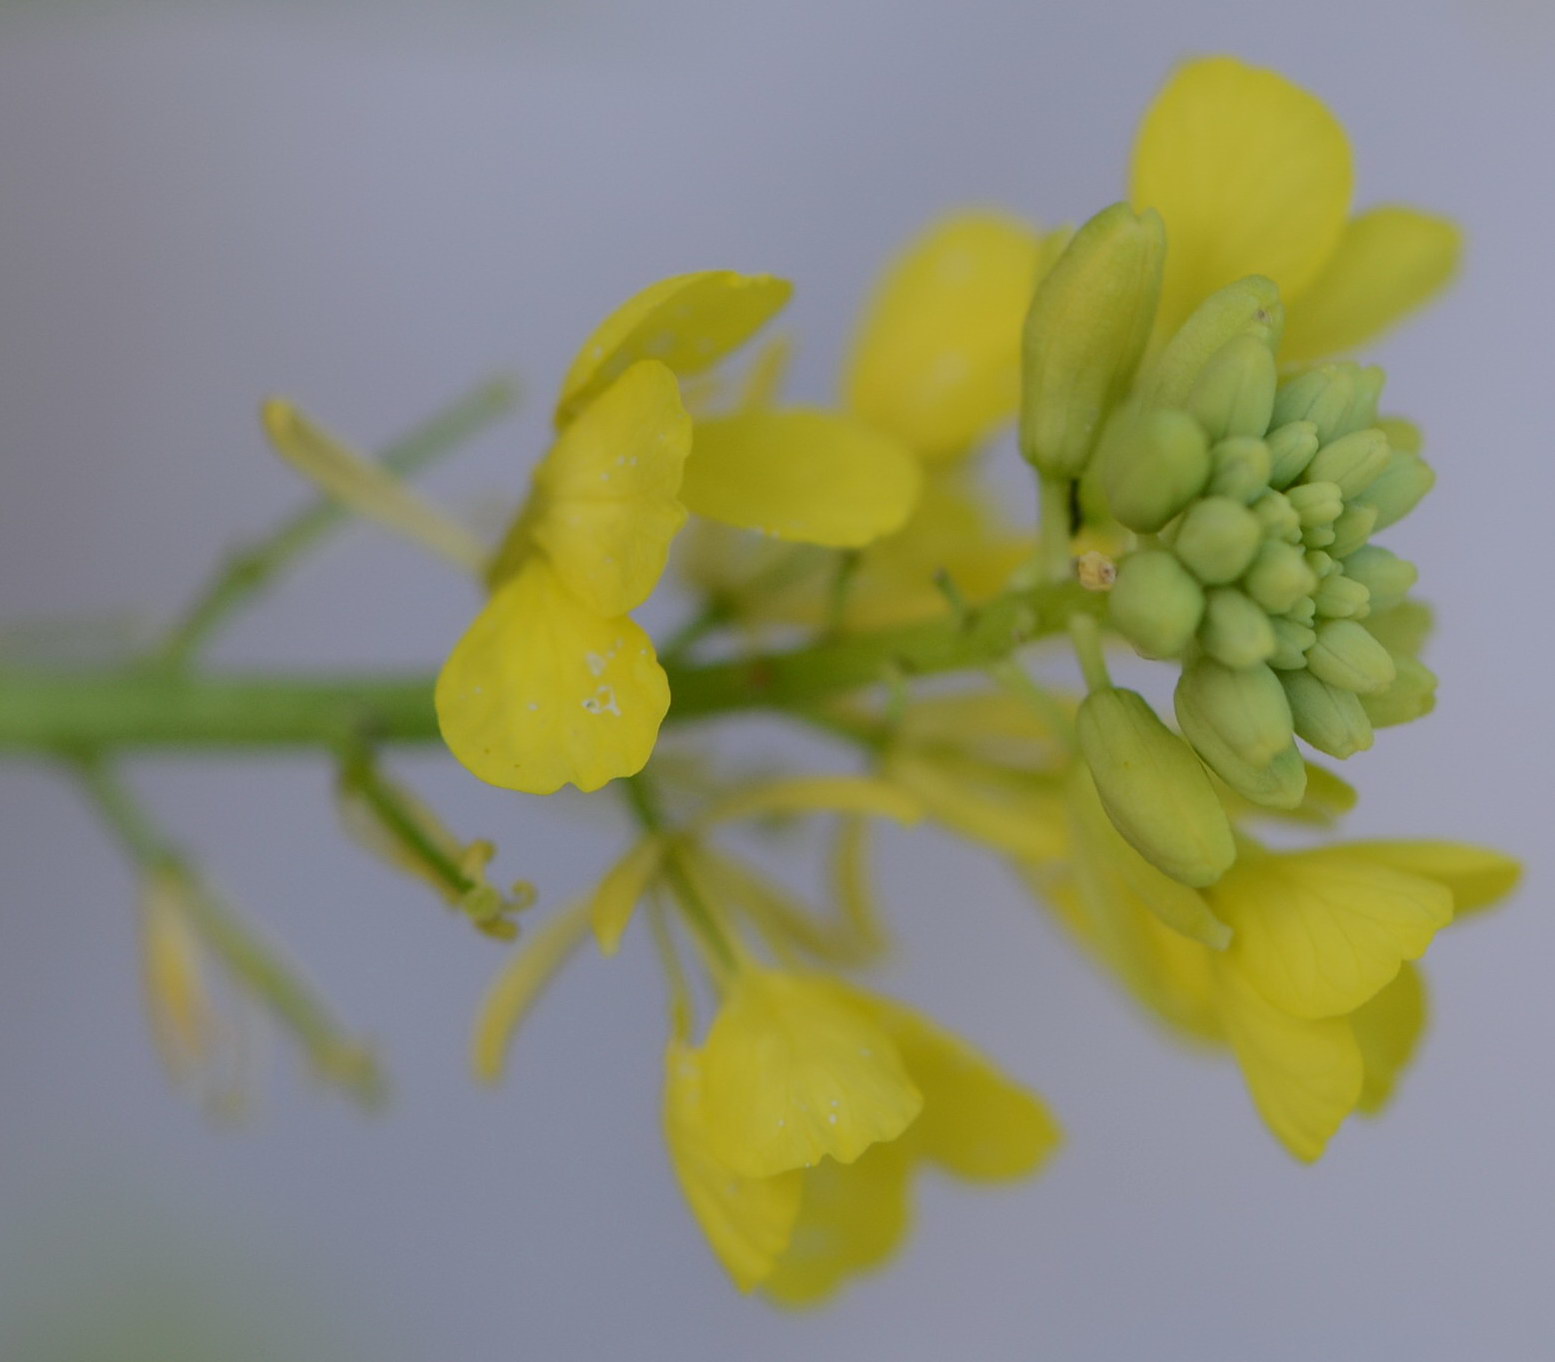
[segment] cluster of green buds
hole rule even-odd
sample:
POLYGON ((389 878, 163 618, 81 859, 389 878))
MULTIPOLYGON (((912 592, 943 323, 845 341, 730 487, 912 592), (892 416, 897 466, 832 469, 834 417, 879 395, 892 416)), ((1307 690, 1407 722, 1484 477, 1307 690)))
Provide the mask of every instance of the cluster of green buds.
POLYGON ((1080 720, 1080 743, 1118 830, 1157 866, 1187 884, 1212 884, 1235 860, 1235 844, 1212 774, 1246 801, 1280 810, 1295 808, 1304 797, 1308 769, 1294 739, 1341 760, 1372 746, 1374 729, 1419 718, 1434 704, 1435 679, 1416 656, 1421 639, 1409 593, 1417 570, 1371 538, 1409 514, 1435 481, 1412 426, 1377 414, 1384 376, 1379 368, 1337 362, 1282 376, 1277 359, 1285 312, 1275 283, 1258 275, 1235 281, 1207 298, 1172 335, 1151 345, 1166 242, 1160 218, 1118 204, 1090 220, 1038 291, 1026 326, 1027 403, 1022 422, 1022 451, 1043 477, 1045 501, 1064 496, 1089 522, 1114 529, 1128 545, 1107 567, 1107 622, 1143 656, 1180 664, 1174 705, 1179 737, 1138 693, 1093 683, 1080 720))

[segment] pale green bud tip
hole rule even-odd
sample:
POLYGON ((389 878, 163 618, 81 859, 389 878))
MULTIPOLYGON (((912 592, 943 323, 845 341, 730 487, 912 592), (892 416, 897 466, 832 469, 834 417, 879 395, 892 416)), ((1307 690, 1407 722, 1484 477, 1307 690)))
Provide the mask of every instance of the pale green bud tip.
POLYGON ((1360 624, 1350 619, 1329 619, 1318 625, 1316 641, 1307 656, 1308 667, 1316 677, 1336 687, 1359 694, 1374 694, 1385 690, 1395 680, 1396 668, 1391 656, 1379 641, 1360 624))
POLYGON ((1254 335, 1244 333, 1232 338, 1211 357, 1190 393, 1187 409, 1203 426, 1213 441, 1235 436, 1261 436, 1267 431, 1273 408, 1277 378, 1274 359, 1266 343, 1254 335))
POLYGON ((1121 563, 1109 599, 1109 615, 1112 625, 1146 657, 1165 658, 1177 656, 1188 646, 1198 628, 1205 609, 1204 593, 1193 577, 1170 552, 1154 549, 1129 554, 1121 563))
POLYGON ((1203 490, 1210 474, 1211 460, 1206 436, 1198 423, 1186 413, 1163 409, 1144 412, 1132 408, 1119 410, 1109 422, 1098 456, 1098 470, 1112 515, 1126 527, 1145 534, 1157 532, 1203 490))
POLYGON ((1262 526, 1257 516, 1245 506, 1229 498, 1211 497, 1197 502, 1188 510, 1173 545, 1176 554, 1201 582, 1212 585, 1233 581, 1250 565, 1262 538, 1262 526))
MULTIPOLYGON (((1202 302, 1170 339, 1141 383, 1141 395, 1146 404, 1177 408, 1185 407, 1211 360, 1232 340, 1246 334, 1260 341, 1270 352, 1276 347, 1285 317, 1276 284, 1262 276, 1248 276, 1224 287, 1202 302)), ((1262 434, 1262 429, 1248 433, 1262 434)))
POLYGON ((1292 808, 1299 804, 1306 788, 1306 767, 1294 744, 1290 710, 1278 678, 1265 666, 1236 670, 1204 658, 1184 671, 1175 693, 1175 711, 1183 733, 1206 764, 1235 791, 1257 804, 1279 808, 1292 808))
POLYGON ((1166 246, 1164 225, 1153 209, 1137 215, 1124 202, 1102 211, 1081 227, 1038 287, 1027 316, 1023 336, 1023 377, 1020 441, 1023 456, 1047 477, 1074 478, 1084 469, 1109 410, 1121 399, 1131 382, 1151 332, 1159 297, 1166 246))
POLYGON ((1280 672, 1280 680, 1285 689, 1296 734, 1319 751, 1341 760, 1373 746, 1373 730, 1359 697, 1352 691, 1333 686, 1317 677, 1310 669, 1280 672))
POLYGON ((1169 730, 1139 693, 1107 686, 1092 692, 1081 706, 1076 723, 1081 752, 1091 772, 1106 812, 1123 837, 1162 872, 1191 887, 1205 887, 1217 881, 1235 861, 1236 849, 1227 815, 1203 766, 1186 741, 1169 730))
POLYGON ((1270 658, 1277 647, 1272 621, 1266 612, 1240 590, 1230 587, 1218 587, 1207 592, 1205 616, 1199 632, 1199 642, 1212 657, 1232 668, 1251 667, 1270 658))

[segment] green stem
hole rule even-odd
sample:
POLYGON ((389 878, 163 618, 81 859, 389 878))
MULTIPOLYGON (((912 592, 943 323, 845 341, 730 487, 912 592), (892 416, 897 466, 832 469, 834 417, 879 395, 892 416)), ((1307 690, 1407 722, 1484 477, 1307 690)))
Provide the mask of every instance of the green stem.
POLYGON ((1060 582, 1072 577, 1070 546, 1072 537, 1071 508, 1074 485, 1072 479, 1043 476, 1040 481, 1038 547, 1040 575, 1045 581, 1060 582))
POLYGON ((1107 689, 1112 683, 1106 661, 1099 624, 1093 615, 1076 615, 1069 621, 1068 628, 1088 690, 1107 689))
MULTIPOLYGON (((156 655, 156 662, 170 668, 184 667, 230 617, 349 517, 346 509, 332 500, 322 499, 297 513, 264 538, 230 556, 220 570, 172 628, 156 655)), ((507 379, 487 381, 381 452, 379 459, 384 468, 400 477, 416 474, 514 409, 517 388, 507 379)))
MULTIPOLYGON (((364 740, 379 744, 433 742, 439 737, 430 675, 197 675, 142 668, 99 671, 0 669, 0 752, 51 756, 107 748, 172 749, 332 748, 364 740)), ((1062 632, 1071 615, 1095 613, 1106 599, 1068 581, 1007 593, 961 617, 858 634, 784 651, 707 664, 667 667, 674 702, 668 720, 679 723, 750 710, 804 711, 893 675, 908 678, 961 671, 982 671, 1035 640, 1062 632)))

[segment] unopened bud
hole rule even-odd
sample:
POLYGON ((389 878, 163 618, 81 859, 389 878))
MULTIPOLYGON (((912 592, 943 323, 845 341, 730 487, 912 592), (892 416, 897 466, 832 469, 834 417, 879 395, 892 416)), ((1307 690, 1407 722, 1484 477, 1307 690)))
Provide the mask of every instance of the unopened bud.
POLYGON ((1271 621, 1277 647, 1268 660, 1268 665, 1277 670, 1293 670, 1305 668, 1306 664, 1305 654, 1316 640, 1315 630, 1290 619, 1275 619, 1271 621))
POLYGON ((1361 618, 1369 609, 1370 592, 1364 585, 1342 573, 1335 573, 1323 579, 1314 593, 1313 599, 1317 615, 1329 618, 1361 618))
POLYGON ((1232 339, 1249 332, 1272 351, 1276 347, 1284 316, 1277 286, 1267 277, 1253 275, 1233 282, 1207 297, 1172 336, 1140 382, 1140 396, 1145 405, 1184 408, 1211 359, 1232 339))
POLYGON ((1367 586, 1373 613, 1388 610, 1402 601, 1418 580, 1418 571, 1414 565, 1381 546, 1368 544, 1349 555, 1344 564, 1345 575, 1367 586))
POLYGON ((1154 548, 1129 554, 1121 563, 1109 598, 1109 618, 1114 627, 1146 657, 1163 658, 1178 656, 1188 645, 1198 628, 1205 609, 1204 595, 1198 583, 1171 552, 1154 548))
POLYGON ((1022 455, 1046 477, 1073 479, 1084 470, 1109 409, 1119 400, 1132 379, 1152 329, 1160 291, 1165 248, 1164 225, 1153 209, 1136 216, 1126 203, 1103 210, 1080 228, 1038 287, 1026 319, 1023 337, 1023 384, 1020 438, 1022 455))
POLYGON ((1334 483, 1323 481, 1312 481, 1292 487, 1285 494, 1296 513, 1303 530, 1321 526, 1331 526, 1344 509, 1342 493, 1334 483))
POLYGON ((1098 469, 1111 514, 1123 525, 1140 533, 1156 533, 1203 490, 1211 468, 1207 439, 1200 425, 1184 412, 1166 409, 1142 410, 1132 407, 1119 411, 1109 423, 1098 453, 1098 469))
POLYGON ((1355 392, 1351 406, 1342 424, 1349 430, 1360 430, 1377 425, 1379 401, 1386 382, 1386 372, 1378 366, 1373 365, 1359 368, 1354 372, 1355 392))
POLYGON ((1310 594, 1316 589, 1317 579, 1301 551, 1289 543, 1273 539, 1262 544, 1242 583, 1243 590, 1269 614, 1280 615, 1292 608, 1299 599, 1310 594))
POLYGON ((1435 706, 1437 677, 1416 658, 1394 656, 1397 673, 1394 682, 1385 691, 1360 697, 1362 706, 1374 728, 1393 726, 1413 721, 1430 713, 1435 706))
POLYGON ((1229 587, 1219 587, 1207 592, 1205 615, 1199 631, 1199 640, 1210 656, 1232 668, 1250 667, 1268 659, 1275 651, 1275 640, 1271 621, 1265 611, 1239 590, 1229 587))
POLYGON ((1287 497, 1281 492, 1269 491, 1257 498, 1251 508, 1262 524, 1264 534, 1271 539, 1281 540, 1294 545, 1300 543, 1301 529, 1299 518, 1287 497))
POLYGON ((1187 409, 1203 426, 1211 439, 1216 441, 1236 436, 1261 437, 1269 427, 1277 379, 1274 358, 1267 344, 1255 336, 1244 333, 1229 340, 1209 360, 1189 396, 1187 409))
POLYGON ((1435 472, 1417 455, 1394 449, 1381 473, 1357 499, 1363 504, 1373 506, 1378 512, 1373 532, 1382 530, 1404 518, 1434 486, 1435 472))
POLYGON ((1289 707, 1278 678, 1265 666, 1233 671, 1210 660, 1201 660, 1184 671, 1175 693, 1175 711, 1182 731, 1202 759, 1231 788, 1256 803, 1270 807, 1292 808, 1299 804, 1306 787, 1306 767, 1294 745, 1289 707))
POLYGON ((1351 619, 1330 619, 1318 625, 1316 642, 1307 655, 1308 667, 1316 677, 1334 686, 1360 694, 1374 694, 1385 690, 1395 679, 1396 669, 1392 658, 1382 644, 1360 624, 1351 619))
POLYGON ((1363 503, 1349 504, 1332 525, 1334 538, 1327 550, 1334 558, 1347 558, 1366 543, 1375 527, 1377 516, 1376 509, 1363 503))
POLYGON ((1288 619, 1298 624, 1309 627, 1316 621, 1316 608, 1314 598, 1309 595, 1298 599, 1285 614, 1288 619))
POLYGON ((1296 481, 1306 469, 1320 446, 1316 427, 1311 421, 1297 420, 1278 426, 1265 437, 1271 456, 1270 486, 1282 490, 1296 481))
POLYGON ((1385 434, 1376 427, 1353 432, 1321 447, 1304 475, 1308 483, 1329 482, 1335 484, 1345 498, 1354 497, 1368 487, 1380 476, 1388 462, 1390 451, 1385 434))
POLYGON ((1374 739, 1372 726, 1356 693, 1330 685, 1306 669, 1281 672, 1280 678, 1289 702, 1295 731, 1299 737, 1321 752, 1341 760, 1371 747, 1374 739))
POLYGON ((1282 385, 1277 393, 1271 423, 1279 427, 1291 421, 1304 420, 1314 423, 1321 446, 1349 432, 1348 422, 1354 409, 1356 390, 1356 365, 1323 365, 1282 385))
POLYGON ((1138 692, 1110 687, 1093 691, 1082 704, 1076 721, 1079 744, 1109 818, 1127 841, 1162 872, 1189 886, 1204 887, 1216 882, 1235 861, 1236 848, 1225 810, 1201 763, 1184 740, 1169 730, 1138 692))
POLYGON ((1178 556, 1203 583, 1215 584, 1233 581, 1248 567, 1262 539, 1262 526, 1256 515, 1240 503, 1224 497, 1210 497, 1197 502, 1188 509, 1173 545, 1178 556))
POLYGON ((1271 461, 1269 449, 1263 440, 1246 436, 1225 438, 1215 445, 1210 452, 1212 470, 1207 492, 1211 495, 1224 496, 1249 504, 1267 490, 1271 461))

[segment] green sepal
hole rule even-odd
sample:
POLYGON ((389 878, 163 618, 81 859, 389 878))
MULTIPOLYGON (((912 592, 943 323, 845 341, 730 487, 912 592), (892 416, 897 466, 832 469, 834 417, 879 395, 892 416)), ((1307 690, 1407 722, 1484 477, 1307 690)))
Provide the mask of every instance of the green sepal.
POLYGON ((1354 498, 1377 480, 1387 465, 1391 451, 1385 434, 1376 427, 1352 432, 1320 447, 1303 476, 1307 483, 1329 482, 1337 486, 1345 499, 1354 498))
POLYGON ((1176 657, 1185 649, 1197 631, 1205 609, 1204 593, 1195 579, 1170 551, 1157 549, 1132 552, 1121 561, 1108 602, 1110 623, 1144 656, 1154 658, 1176 657))
POLYGON ((1369 592, 1372 615, 1389 610, 1402 601, 1418 580, 1418 568, 1381 545, 1366 544, 1345 558, 1343 567, 1345 575, 1365 585, 1369 592))
POLYGON ((1213 441, 1236 437, 1261 437, 1269 427, 1277 381, 1274 358, 1267 344, 1257 336, 1243 332, 1225 343, 1208 361, 1189 395, 1187 409, 1199 422, 1213 441))
POLYGON ((1315 425, 1311 421, 1299 420, 1285 423, 1270 431, 1265 438, 1270 450, 1271 458, 1270 487, 1282 490, 1292 484, 1301 476, 1316 454, 1320 443, 1315 425))
POLYGON ((1233 282, 1207 297, 1178 329, 1140 379, 1139 394, 1145 405, 1184 408, 1210 360, 1232 339, 1248 332, 1274 351, 1284 324, 1284 311, 1277 286, 1269 279, 1255 274, 1233 282))
POLYGON ((1248 505, 1267 491, 1271 461, 1269 449, 1263 440, 1247 436, 1233 436, 1221 440, 1210 450, 1211 472, 1207 490, 1208 495, 1224 496, 1248 505))
POLYGON ((1259 606, 1272 615, 1284 614, 1304 596, 1310 595, 1317 588, 1318 580, 1300 549, 1282 540, 1268 540, 1261 545, 1241 584, 1243 589, 1259 606))
POLYGON ((1184 412, 1167 409, 1144 410, 1131 406, 1119 409, 1107 424, 1097 455, 1097 469, 1112 516, 1125 526, 1140 533, 1156 533, 1203 491, 1212 467, 1207 437, 1198 422, 1184 412))
POLYGON ((1359 694, 1376 694, 1386 689, 1395 679, 1396 669, 1392 658, 1385 647, 1361 624, 1351 619, 1330 619, 1317 624, 1317 640, 1307 654, 1308 669, 1318 678, 1336 687, 1359 694))
POLYGON ((1196 502, 1186 512, 1173 542, 1174 552, 1202 583, 1212 585, 1234 581, 1248 567, 1262 539, 1262 526, 1257 516, 1243 504, 1225 497, 1209 497, 1196 502))
POLYGON ((1232 668, 1250 667, 1265 661, 1273 655, 1276 645, 1272 622, 1266 612, 1240 590, 1232 587, 1217 587, 1206 593, 1206 610, 1198 635, 1201 644, 1210 656, 1232 668))
POLYGON ((1362 706, 1374 729, 1411 722, 1428 714, 1435 708, 1437 679, 1434 673, 1416 658, 1394 655, 1397 674, 1394 683, 1381 692, 1360 697, 1362 706))
POLYGON ((1281 671, 1280 679, 1289 701, 1294 729, 1299 737, 1321 752, 1342 760, 1371 747, 1373 743, 1372 727, 1358 696, 1353 692, 1329 685, 1307 669, 1281 671))

